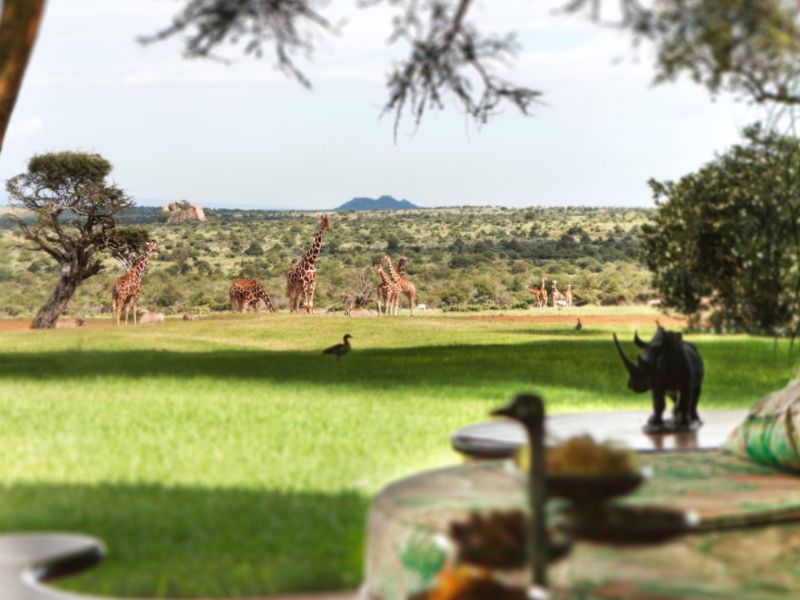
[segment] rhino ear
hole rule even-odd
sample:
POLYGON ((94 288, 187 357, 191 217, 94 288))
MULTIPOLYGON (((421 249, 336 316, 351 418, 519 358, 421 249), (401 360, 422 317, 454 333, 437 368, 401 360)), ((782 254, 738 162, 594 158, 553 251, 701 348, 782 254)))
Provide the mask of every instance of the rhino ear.
POLYGON ((650 344, 653 347, 660 347, 663 343, 665 337, 666 331, 663 327, 659 326, 659 327, 653 339, 650 344))

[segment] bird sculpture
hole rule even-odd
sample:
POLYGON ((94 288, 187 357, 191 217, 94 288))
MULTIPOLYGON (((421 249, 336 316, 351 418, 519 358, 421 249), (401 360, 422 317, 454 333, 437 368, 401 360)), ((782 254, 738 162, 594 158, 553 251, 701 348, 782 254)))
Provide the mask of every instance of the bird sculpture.
POLYGON ((327 354, 336 355, 338 360, 342 356, 350 351, 351 347, 349 339, 354 337, 349 334, 345 334, 343 338, 343 343, 336 344, 323 350, 323 354, 327 354))
POLYGON ((545 414, 543 402, 539 396, 531 394, 519 394, 507 405, 492 412, 491 416, 503 416, 520 422, 526 430, 530 449, 530 470, 528 476, 528 499, 530 514, 527 539, 532 579, 535 585, 546 588, 546 567, 548 559, 548 539, 545 521, 545 504, 546 500, 544 448, 544 426, 545 414))
POLYGON ((583 327, 580 319, 578 317, 575 327, 576 330, 578 331, 582 330, 583 327))

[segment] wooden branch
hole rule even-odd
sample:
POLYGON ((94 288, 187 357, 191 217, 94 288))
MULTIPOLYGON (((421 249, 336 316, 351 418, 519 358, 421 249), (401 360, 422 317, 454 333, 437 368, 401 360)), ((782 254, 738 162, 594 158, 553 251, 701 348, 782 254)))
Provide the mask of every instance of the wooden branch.
POLYGON ((40 26, 45 0, 3 0, 0 21, 0 154, 4 138, 22 82, 28 61, 40 26))
POLYGON ((46 241, 52 241, 46 235, 32 229, 20 218, 15 215, 8 215, 7 218, 16 224, 22 231, 25 238, 33 243, 40 249, 48 254, 60 263, 66 259, 66 255, 58 251, 53 247, 46 243, 46 241))
POLYGON ((471 3, 471 0, 460 0, 460 2, 453 18, 451 28, 447 33, 444 40, 443 47, 448 48, 452 43, 462 28, 464 19, 471 3))

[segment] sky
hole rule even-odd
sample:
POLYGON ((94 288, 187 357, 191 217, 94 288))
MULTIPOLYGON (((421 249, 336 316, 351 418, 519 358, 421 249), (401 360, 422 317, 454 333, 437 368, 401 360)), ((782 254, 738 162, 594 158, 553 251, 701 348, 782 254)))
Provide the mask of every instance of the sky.
POLYGON ((25 170, 27 159, 38 153, 66 150, 98 152, 113 163, 113 181, 144 205, 184 199, 209 207, 330 209, 356 196, 394 195, 422 206, 482 205, 525 206, 653 206, 647 179, 674 179, 696 169, 739 140, 742 127, 764 116, 759 108, 725 95, 712 99, 705 89, 687 80, 653 87, 652 49, 634 48, 629 35, 591 23, 583 16, 556 14, 561 0, 477 0, 469 16, 486 32, 515 32, 522 47, 507 76, 543 92, 543 103, 527 118, 510 106, 479 128, 452 102, 445 111, 428 113, 419 128, 405 117, 395 141, 392 116, 379 117, 386 98, 385 75, 405 48, 387 45, 391 13, 388 5, 358 10, 355 0, 334 2, 322 11, 341 27, 338 35, 318 35, 314 57, 298 62, 314 85, 310 91, 276 71, 270 53, 260 60, 243 56, 238 46, 222 50, 229 63, 183 58, 180 39, 143 47, 135 38, 167 26, 183 0, 50 0, 0 158, 0 182, 25 170))

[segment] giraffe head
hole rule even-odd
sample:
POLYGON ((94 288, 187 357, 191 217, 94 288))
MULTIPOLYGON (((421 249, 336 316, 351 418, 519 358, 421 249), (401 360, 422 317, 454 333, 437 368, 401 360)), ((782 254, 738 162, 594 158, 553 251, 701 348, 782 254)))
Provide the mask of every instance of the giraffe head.
POLYGON ((159 251, 158 243, 154 240, 153 241, 152 239, 147 241, 144 248, 144 252, 149 254, 150 253, 159 251))
POLYGON ((407 257, 405 256, 401 256, 398 262, 398 266, 399 268, 404 270, 407 265, 409 261, 407 257))
POLYGON ((329 219, 327 215, 323 215, 320 217, 319 228, 320 226, 320 231, 330 231, 332 228, 329 219))

